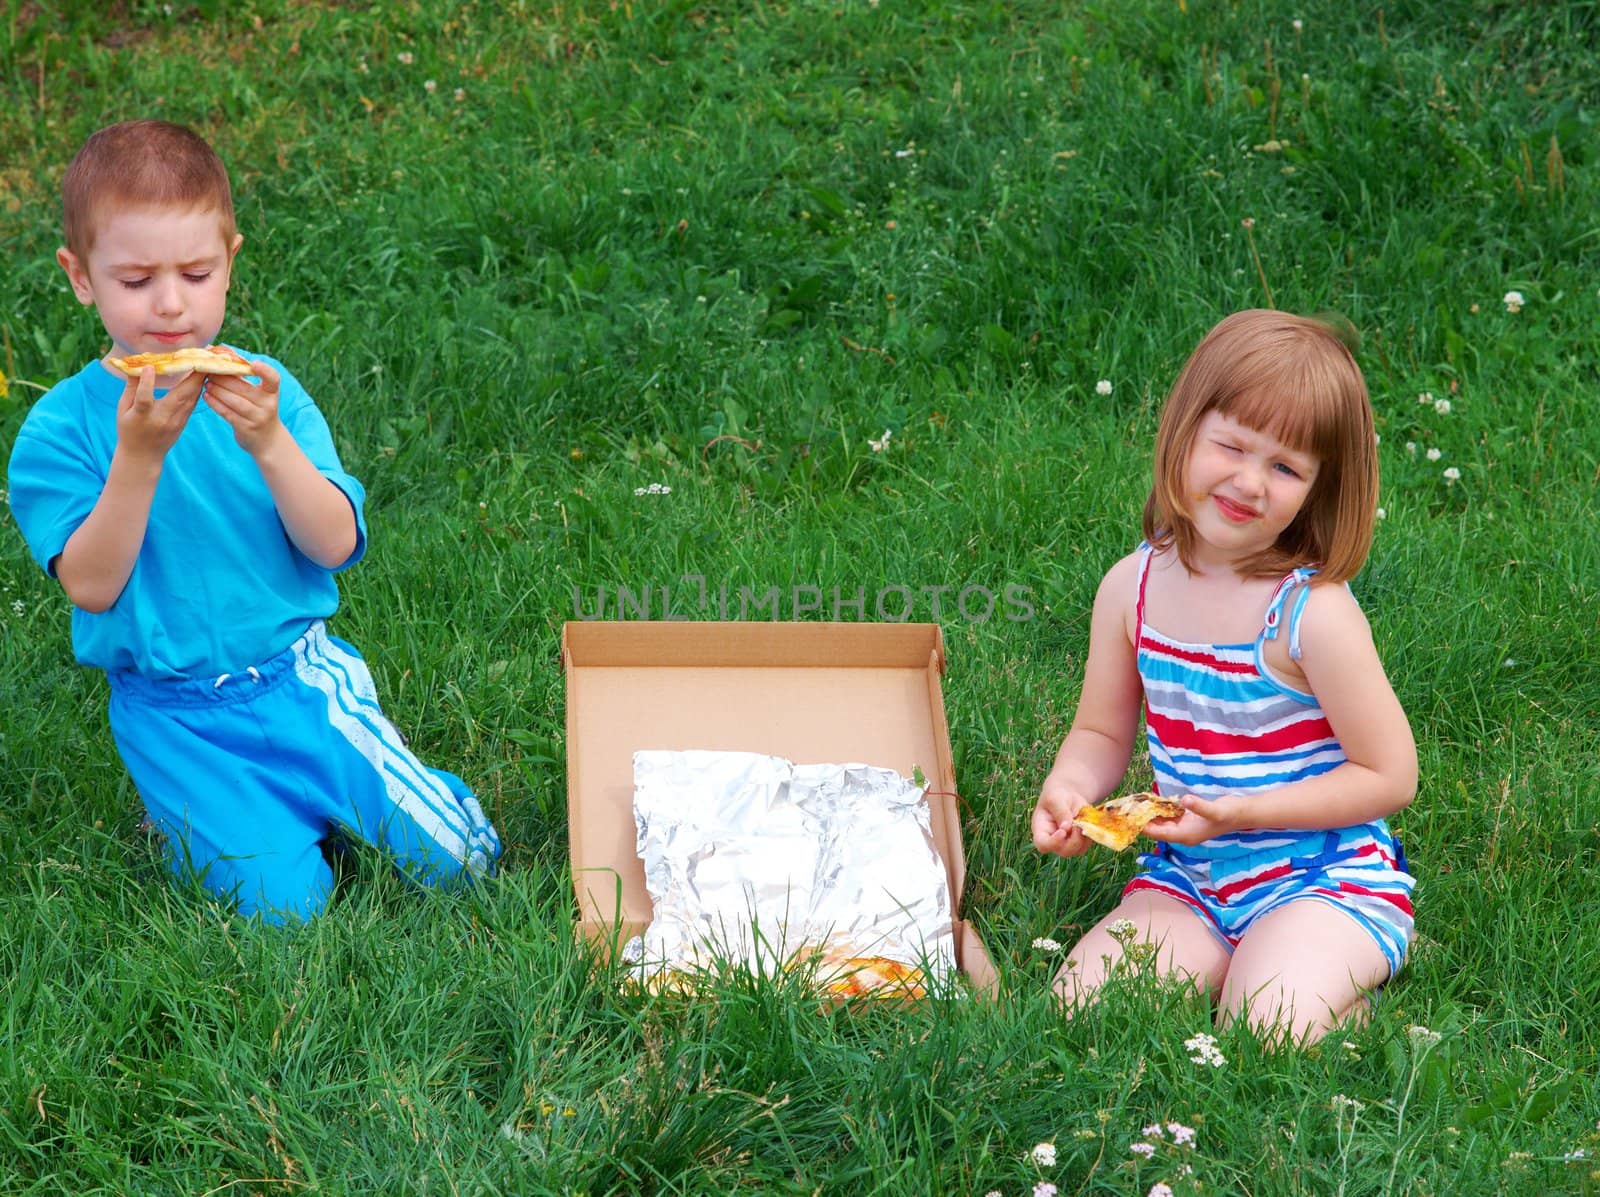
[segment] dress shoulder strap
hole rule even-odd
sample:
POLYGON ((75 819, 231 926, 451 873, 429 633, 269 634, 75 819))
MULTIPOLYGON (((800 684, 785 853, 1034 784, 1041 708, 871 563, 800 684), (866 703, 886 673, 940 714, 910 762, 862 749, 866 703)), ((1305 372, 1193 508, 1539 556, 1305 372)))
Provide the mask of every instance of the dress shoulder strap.
POLYGON ((1281 625, 1285 622, 1284 610, 1288 606, 1289 654, 1292 660, 1299 660, 1302 655, 1300 640, 1300 628, 1305 605, 1310 593, 1310 581, 1317 571, 1317 566, 1308 566, 1293 570, 1280 581, 1269 603, 1265 618, 1261 639, 1276 639, 1281 625), (1293 595, 1292 605, 1287 602, 1293 595))
POLYGON ((1140 548, 1141 556, 1137 582, 1136 607, 1136 627, 1141 637, 1144 625, 1143 611, 1145 603, 1147 578, 1154 549, 1146 542, 1141 542, 1140 548))

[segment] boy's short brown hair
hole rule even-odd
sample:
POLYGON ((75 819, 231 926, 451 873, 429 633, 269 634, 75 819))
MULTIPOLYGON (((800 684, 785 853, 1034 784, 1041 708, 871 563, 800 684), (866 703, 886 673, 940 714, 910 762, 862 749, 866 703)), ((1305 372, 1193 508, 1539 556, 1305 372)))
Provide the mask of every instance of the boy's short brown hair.
POLYGON ((227 169, 205 140, 184 126, 158 120, 134 120, 108 126, 91 135, 70 162, 62 182, 64 229, 68 249, 81 257, 93 246, 97 220, 110 205, 167 207, 187 210, 214 209, 220 218, 224 239, 230 242, 237 232, 227 169))
POLYGON ((1157 548, 1175 547, 1185 566, 1190 565, 1195 530, 1187 514, 1184 475, 1200 420, 1213 409, 1294 449, 1314 455, 1320 465, 1312 488, 1297 516, 1271 546, 1237 566, 1245 576, 1278 576, 1300 566, 1319 564, 1318 581, 1343 582, 1358 573, 1370 549, 1376 516, 1379 479, 1374 419, 1365 383, 1347 340, 1354 332, 1327 318, 1308 318, 1274 310, 1239 311, 1219 322, 1200 343, 1182 369, 1163 408, 1157 436, 1153 486, 1144 508, 1144 538, 1157 548))

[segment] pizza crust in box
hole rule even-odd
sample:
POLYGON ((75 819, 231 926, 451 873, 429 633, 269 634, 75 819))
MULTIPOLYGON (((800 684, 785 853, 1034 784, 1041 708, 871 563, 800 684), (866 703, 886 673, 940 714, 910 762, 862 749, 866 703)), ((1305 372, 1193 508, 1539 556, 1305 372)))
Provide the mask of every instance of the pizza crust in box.
POLYGON ((1161 797, 1151 791, 1111 799, 1097 806, 1085 806, 1072 822, 1087 837, 1116 851, 1122 851, 1131 845, 1148 823, 1157 819, 1176 818, 1182 814, 1183 808, 1180 800, 1161 797))

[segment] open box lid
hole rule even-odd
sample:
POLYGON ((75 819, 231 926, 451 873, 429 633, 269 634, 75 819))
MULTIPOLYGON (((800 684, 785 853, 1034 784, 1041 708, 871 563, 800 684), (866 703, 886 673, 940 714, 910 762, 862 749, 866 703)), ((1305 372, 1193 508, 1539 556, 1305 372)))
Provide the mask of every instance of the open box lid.
MULTIPOLYGON (((909 778, 920 767, 927 783, 932 837, 948 876, 953 912, 959 916, 965 869, 953 766, 942 694, 943 640, 937 624, 622 621, 566 623, 562 641, 566 686, 568 809, 572 870, 581 926, 595 940, 643 930, 652 914, 633 818, 633 753, 640 749, 748 751, 779 756, 797 763, 861 763, 892 769, 909 778)), ((993 984, 992 967, 977 936, 957 917, 954 928, 958 962, 982 986, 993 984)))

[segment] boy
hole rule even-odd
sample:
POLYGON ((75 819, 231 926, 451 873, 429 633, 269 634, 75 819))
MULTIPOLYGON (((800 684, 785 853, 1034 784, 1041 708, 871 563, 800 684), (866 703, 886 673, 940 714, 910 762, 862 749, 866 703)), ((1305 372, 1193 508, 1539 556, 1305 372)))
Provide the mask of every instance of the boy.
POLYGON ((334 574, 361 559, 366 547, 362 486, 341 468, 326 421, 301 386, 272 358, 250 360, 253 377, 124 374, 107 363, 112 357, 211 345, 223 322, 233 260, 240 246, 225 167, 201 137, 164 121, 129 121, 100 130, 81 147, 62 181, 66 244, 56 255, 80 303, 94 306, 113 344, 107 354, 41 397, 20 429, 9 464, 10 505, 35 558, 71 598, 75 657, 108 673, 111 732, 153 824, 165 834, 172 868, 194 870, 209 890, 274 923, 319 912, 334 881, 322 844, 337 833, 388 847, 409 877, 439 885, 493 870, 499 838, 461 779, 422 765, 379 709, 369 671, 355 649, 327 635, 323 622, 338 606, 334 574))

